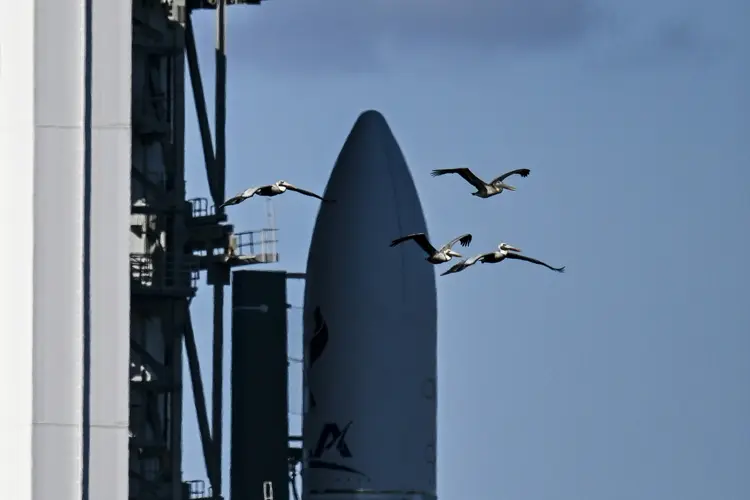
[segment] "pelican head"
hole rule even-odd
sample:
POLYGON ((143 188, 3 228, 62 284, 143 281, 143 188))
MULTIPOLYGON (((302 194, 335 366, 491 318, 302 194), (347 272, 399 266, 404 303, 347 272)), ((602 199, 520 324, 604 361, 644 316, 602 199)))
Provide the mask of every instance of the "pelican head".
POLYGON ((276 185, 281 187, 283 186, 284 188, 287 184, 288 183, 284 180, 280 180, 276 182, 276 185))
POLYGON ((453 257, 462 258, 463 256, 459 253, 451 249, 449 249, 446 253, 448 256, 453 257))
POLYGON ((500 243, 502 244, 498 245, 498 249, 502 252, 513 252, 522 253, 521 249, 518 248, 510 245, 506 243, 500 243))

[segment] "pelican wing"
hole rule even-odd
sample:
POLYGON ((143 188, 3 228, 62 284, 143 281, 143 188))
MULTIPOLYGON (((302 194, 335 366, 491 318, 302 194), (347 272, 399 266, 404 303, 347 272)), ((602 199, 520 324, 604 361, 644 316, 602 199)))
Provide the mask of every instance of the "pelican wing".
POLYGON ((390 246, 393 247, 405 241, 409 240, 413 240, 429 255, 433 255, 438 252, 432 245, 429 241, 424 233, 415 233, 393 240, 390 246))
POLYGON ((440 276, 444 276, 450 274, 457 273, 462 271, 467 267, 468 267, 466 264, 466 260, 462 260, 450 267, 449 269, 444 272, 440 274, 440 276))
POLYGON ((527 177, 530 173, 530 169, 522 168, 524 169, 519 169, 508 172, 494 179, 490 184, 495 184, 503 181, 507 178, 513 175, 519 175, 522 177, 527 177))
POLYGON ((442 247, 441 247, 440 251, 444 251, 453 247, 456 243, 460 242, 461 246, 465 247, 469 246, 473 238, 471 234, 468 233, 453 239, 442 247))
POLYGON ((327 200, 326 200, 322 197, 310 191, 305 190, 297 187, 288 183, 284 183, 283 185, 289 190, 294 191, 307 196, 316 198, 322 201, 329 201, 327 200))
POLYGON ((220 207, 221 208, 232 205, 238 204, 251 197, 255 195, 260 188, 261 187, 251 187, 238 194, 231 198, 225 201, 220 207))
POLYGON ((489 252, 487 253, 483 253, 475 256, 469 259, 467 259, 465 263, 467 267, 473 265, 478 262, 482 261, 483 263, 484 258, 485 258, 494 254, 494 252, 489 252))
POLYGON ((485 187, 486 183, 479 178, 468 168, 456 168, 452 169, 437 169, 432 171, 431 174, 434 177, 443 175, 448 174, 457 174, 459 175, 479 190, 485 187))
POLYGON ((563 273, 565 270, 565 266, 558 268, 553 267, 539 260, 519 254, 509 252, 505 258, 525 261, 544 266, 553 271, 563 273))
POLYGON ((470 258, 462 260, 455 264, 446 271, 440 274, 444 277, 445 275, 460 272, 473 265, 477 262, 483 257, 488 254, 480 254, 470 258))

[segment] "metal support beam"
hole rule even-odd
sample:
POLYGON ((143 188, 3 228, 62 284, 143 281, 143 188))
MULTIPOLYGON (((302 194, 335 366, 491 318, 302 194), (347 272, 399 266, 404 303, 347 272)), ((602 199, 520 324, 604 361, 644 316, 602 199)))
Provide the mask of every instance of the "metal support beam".
POLYGON ((197 349, 191 318, 188 309, 185 321, 185 330, 184 335, 185 347, 191 379, 194 401, 206 468, 207 475, 214 491, 217 484, 217 475, 215 471, 215 460, 212 459, 214 450, 209 428, 205 397, 201 375, 197 349))
MULTIPOLYGON (((215 110, 215 160, 212 180, 216 191, 213 195, 216 213, 224 213, 220 205, 225 200, 226 139, 226 0, 216 0, 216 55, 215 110)), ((215 460, 216 482, 213 486, 214 496, 222 497, 223 416, 223 364, 224 336, 223 314, 224 304, 224 283, 218 279, 214 284, 213 381, 212 397, 212 440, 215 452, 215 460)))
POLYGON ((224 342, 223 321, 224 285, 217 282, 214 286, 213 345, 213 377, 212 400, 212 441, 214 448, 214 455, 216 475, 216 484, 212 483, 214 494, 221 496, 223 439, 222 427, 223 421, 223 356, 224 342))
POLYGON ((223 201, 222 193, 223 189, 219 190, 217 184, 217 176, 215 172, 215 159, 204 94, 192 24, 191 16, 187 14, 185 26, 185 48, 194 100, 202 143, 207 176, 209 188, 214 205, 219 206, 223 201))
MULTIPOLYGON (((172 181, 171 189, 173 196, 170 202, 176 207, 171 217, 172 231, 172 244, 174 251, 174 270, 179 273, 185 268, 185 244, 187 240, 186 220, 190 215, 189 206, 186 202, 185 171, 184 157, 185 153, 184 137, 185 133, 185 59, 181 56, 185 46, 184 25, 183 29, 175 30, 175 44, 180 50, 180 56, 171 58, 170 62, 173 90, 173 101, 181 100, 173 103, 170 107, 172 122, 173 142, 164 147, 165 158, 171 167, 172 181)), ((171 307, 172 337, 166 339, 171 350, 172 378, 179 389, 172 393, 170 399, 170 447, 171 453, 172 499, 183 497, 182 464, 183 385, 183 339, 189 312, 189 302, 175 301, 171 307)))
POLYGON ((226 142, 226 74, 227 70, 226 51, 226 0, 217 0, 216 15, 217 26, 216 31, 217 36, 216 43, 216 61, 215 65, 216 77, 215 104, 215 132, 216 136, 215 153, 215 170, 217 191, 220 195, 220 200, 216 203, 217 211, 224 211, 218 206, 225 201, 226 142))
POLYGON ((171 339, 171 357, 172 379, 178 387, 170 394, 170 430, 169 434, 171 439, 169 443, 171 453, 170 462, 172 468, 170 472, 172 477, 172 498, 180 498, 182 494, 182 432, 183 414, 182 353, 183 338, 185 327, 185 315, 183 310, 176 301, 172 307, 173 335, 171 339))

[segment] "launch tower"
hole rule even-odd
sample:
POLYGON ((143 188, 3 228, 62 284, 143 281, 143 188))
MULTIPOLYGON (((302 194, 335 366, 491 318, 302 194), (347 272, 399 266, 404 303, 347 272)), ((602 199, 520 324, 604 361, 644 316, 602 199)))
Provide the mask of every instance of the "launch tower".
MULTIPOLYGON (((272 216, 267 227, 257 231, 236 231, 219 205, 225 200, 226 106, 226 6, 259 5, 261 0, 132 0, 132 133, 131 288, 130 499, 217 499, 227 496, 222 487, 223 428, 224 302, 232 268, 278 261, 275 229, 272 216), (184 132, 186 98, 194 100, 211 199, 185 199, 184 132), (208 115, 191 14, 202 9, 214 9, 216 15, 215 114, 211 128, 208 115), (209 333, 193 331, 189 306, 203 275, 213 289, 212 376, 210 383, 211 403, 206 402, 208 389, 201 376, 196 336, 209 333), (181 477, 183 391, 189 376, 208 482, 181 477), (188 373, 182 373, 183 351, 187 360, 188 373), (188 79, 192 88, 184 89, 188 79)), ((276 497, 283 499, 282 492, 277 489, 276 497)))
MULTIPOLYGON (((219 207, 225 196, 226 15, 243 4, 260 4, 260 0, 38 0, 13 4, 0 17, 0 205, 8 216, 2 257, 14 262, 3 280, 0 307, 0 432, 8 464, 0 472, 7 496, 20 500, 41 499, 185 500, 191 498, 222 499, 222 436, 224 324, 224 293, 233 268, 278 261, 273 223, 258 231, 236 231, 219 207), (193 11, 213 9, 217 19, 214 124, 210 130, 191 17, 193 11), (213 289, 212 376, 208 405, 198 361, 196 335, 209 333, 193 331, 189 305, 203 276, 213 289), (192 96, 197 113, 210 199, 185 199, 185 99, 192 96), (182 477, 183 392, 191 382, 208 483, 182 477), (190 368, 183 374, 183 352, 190 368)), ((276 487, 276 500, 287 499, 284 489, 276 487)))

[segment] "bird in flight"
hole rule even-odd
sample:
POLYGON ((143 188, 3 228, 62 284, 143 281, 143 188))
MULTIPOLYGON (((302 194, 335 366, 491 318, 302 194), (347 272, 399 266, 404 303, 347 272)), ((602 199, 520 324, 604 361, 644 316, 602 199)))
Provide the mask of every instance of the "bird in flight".
POLYGON ((462 258, 462 255, 451 249, 457 242, 465 247, 469 246, 472 240, 472 235, 467 233, 452 240, 438 249, 435 248, 429 241, 427 237, 424 233, 415 233, 393 240, 390 246, 393 247, 411 239, 416 243, 425 251, 428 256, 426 260, 433 264, 438 264, 448 262, 454 257, 462 258))
POLYGON ((284 193, 289 190, 297 192, 306 196, 316 198, 324 202, 330 202, 334 200, 328 200, 314 193, 297 187, 283 180, 280 180, 272 184, 254 187, 247 189, 233 197, 225 201, 220 207, 224 207, 238 204, 254 196, 260 196, 273 197, 284 193))
POLYGON ((480 254, 469 259, 463 260, 457 263, 440 275, 442 276, 460 272, 470 267, 478 262, 485 263, 498 263, 507 259, 524 261, 544 266, 553 271, 561 273, 565 272, 565 266, 559 267, 553 267, 540 260, 525 256, 520 254, 521 250, 506 243, 501 243, 496 251, 480 254))
POLYGON ((433 177, 441 176, 447 174, 458 174, 478 190, 471 194, 480 198, 488 198, 501 193, 505 190, 516 191, 515 187, 505 183, 505 179, 513 175, 519 175, 522 177, 526 177, 530 174, 530 170, 525 168, 511 171, 500 176, 487 183, 478 177, 468 168, 462 167, 463 168, 443 169, 437 169, 430 172, 433 177))

